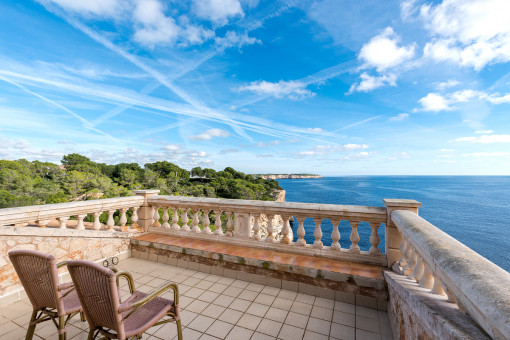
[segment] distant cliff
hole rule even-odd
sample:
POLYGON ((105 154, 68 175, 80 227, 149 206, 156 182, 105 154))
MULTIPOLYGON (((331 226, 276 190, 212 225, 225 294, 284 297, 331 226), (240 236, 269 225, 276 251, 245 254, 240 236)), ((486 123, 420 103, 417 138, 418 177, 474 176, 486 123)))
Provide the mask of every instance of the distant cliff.
POLYGON ((264 179, 296 179, 315 178, 320 178, 324 177, 322 175, 314 174, 258 174, 254 176, 256 176, 260 177, 264 179))

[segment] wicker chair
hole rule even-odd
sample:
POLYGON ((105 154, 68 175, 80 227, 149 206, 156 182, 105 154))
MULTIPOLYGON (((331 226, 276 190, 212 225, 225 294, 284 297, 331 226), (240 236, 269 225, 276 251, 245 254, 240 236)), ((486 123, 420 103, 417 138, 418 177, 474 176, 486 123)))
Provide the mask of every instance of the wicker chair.
POLYGON ((35 330, 37 324, 45 321, 52 320, 58 328, 59 340, 66 340, 66 324, 72 317, 80 313, 82 321, 85 321, 80 302, 72 283, 59 283, 58 274, 58 268, 66 265, 66 262, 56 263, 54 256, 36 251, 28 250, 12 250, 8 255, 33 306, 33 311, 26 336, 26 340, 32 340, 35 330))
POLYGON ((182 339, 179 305, 178 286, 174 283, 167 283, 147 294, 135 290, 133 278, 128 272, 116 272, 89 261, 76 260, 68 262, 68 268, 75 286, 90 328, 88 340, 93 340, 99 335, 109 339, 117 339, 121 340, 141 338, 143 332, 153 326, 176 320, 178 339, 182 339), (120 278, 127 279, 131 295, 123 303, 120 298, 119 283, 120 278), (171 288, 175 299, 172 301, 158 296, 171 288), (167 315, 168 319, 162 320, 167 315))

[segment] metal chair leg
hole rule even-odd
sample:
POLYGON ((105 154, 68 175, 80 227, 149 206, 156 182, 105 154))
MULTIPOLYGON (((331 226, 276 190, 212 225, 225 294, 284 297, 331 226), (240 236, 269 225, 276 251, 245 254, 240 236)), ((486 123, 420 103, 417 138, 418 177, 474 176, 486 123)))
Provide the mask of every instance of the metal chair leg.
POLYGON ((181 325, 181 321, 180 319, 176 321, 177 330, 178 336, 178 340, 182 340, 182 332, 181 325))
POLYGON ((86 319, 84 312, 82 312, 84 311, 80 312, 80 318, 83 323, 84 321, 85 323, 86 319))
POLYGON ((34 323, 35 324, 31 324, 36 320, 37 314, 38 311, 33 311, 30 321, 30 325, 29 325, 25 339, 26 340, 32 340, 33 336, 35 332, 36 324, 34 323))
POLYGON ((94 329, 90 329, 92 330, 89 330, 89 332, 87 340, 94 340, 94 329))
POLYGON ((58 329, 59 336, 59 340, 66 340, 66 332, 60 332, 65 329, 65 316, 59 316, 58 329))

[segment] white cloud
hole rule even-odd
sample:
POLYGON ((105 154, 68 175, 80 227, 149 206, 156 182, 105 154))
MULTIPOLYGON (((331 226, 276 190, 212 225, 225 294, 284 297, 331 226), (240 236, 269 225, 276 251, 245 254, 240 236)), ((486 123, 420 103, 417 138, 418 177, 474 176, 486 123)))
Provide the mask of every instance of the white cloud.
POLYGON ((414 57, 416 46, 414 44, 398 47, 399 39, 391 27, 386 27, 382 33, 370 39, 371 40, 362 47, 358 58, 363 61, 365 67, 375 67, 380 72, 397 66, 409 60, 414 57))
POLYGON ((189 136, 189 139, 196 140, 210 140, 215 137, 227 137, 231 135, 228 131, 220 129, 210 129, 198 135, 194 136, 189 136))
POLYGON ((113 17, 117 17, 122 10, 121 4, 123 5, 127 4, 122 1, 116 0, 40 0, 38 1, 44 4, 53 3, 68 11, 74 12, 86 16, 92 15, 96 16, 113 17))
POLYGON ((325 155, 333 153, 346 152, 350 152, 358 150, 363 150, 368 148, 369 146, 365 144, 356 144, 350 143, 342 146, 326 145, 316 145, 313 149, 305 151, 298 152, 295 154, 302 156, 325 155))
POLYGON ((372 152, 361 151, 361 152, 349 154, 349 155, 343 157, 342 159, 346 161, 349 161, 354 160, 354 161, 358 160, 362 160, 366 159, 375 154, 376 153, 372 152))
POLYGON ((509 156, 510 154, 510 152, 479 152, 475 153, 464 154, 461 156, 468 157, 486 157, 505 156, 509 156))
POLYGON ((262 43, 260 40, 253 37, 249 37, 247 33, 239 34, 233 31, 228 31, 224 37, 216 37, 215 40, 216 44, 222 49, 224 49, 236 46, 240 48, 241 46, 256 44, 256 43, 260 44, 262 43))
POLYGON ((450 152, 454 152, 456 150, 454 149, 442 148, 444 149, 440 149, 441 152, 450 153, 450 152))
POLYGON ((401 113, 396 116, 390 118, 389 120, 392 121, 401 121, 405 120, 409 118, 409 114, 407 113, 401 113))
POLYGON ((510 2, 506 0, 445 0, 436 5, 429 4, 421 6, 420 15, 425 22, 425 26, 435 37, 431 42, 427 43, 424 49, 424 55, 439 61, 449 61, 459 65, 472 67, 476 70, 480 70, 488 64, 510 61, 510 21, 507 16, 510 11, 510 2))
POLYGON ((362 92, 366 92, 385 86, 385 85, 396 86, 396 79, 397 79, 396 75, 391 73, 386 75, 379 76, 371 76, 365 72, 360 75, 361 81, 359 84, 353 84, 350 88, 348 94, 350 94, 356 91, 362 92))
POLYGON ((453 108, 449 106, 449 104, 447 100, 441 95, 437 93, 429 93, 429 94, 418 101, 422 106, 422 110, 425 111, 435 111, 433 112, 453 110, 453 108))
POLYGON ((238 88, 238 91, 249 91, 254 92, 260 95, 269 95, 278 98, 288 97, 291 99, 301 99, 312 96, 315 94, 307 89, 307 84, 302 82, 294 81, 286 81, 280 80, 279 82, 275 83, 264 81, 256 81, 252 82, 248 85, 242 86, 238 88))
POLYGON ((174 44, 177 39, 180 32, 179 26, 175 23, 174 19, 165 15, 162 3, 158 0, 137 0, 136 7, 133 16, 134 19, 137 24, 134 36, 134 40, 143 45, 153 49, 156 44, 174 44))
POLYGON ((451 80, 447 80, 449 81, 439 83, 436 85, 436 89, 441 90, 442 90, 456 86, 460 84, 460 82, 459 81, 450 79, 451 80))
POLYGON ((222 26, 227 24, 229 18, 236 17, 238 16, 243 17, 244 13, 240 3, 238 0, 194 0, 192 8, 196 15, 201 18, 209 20, 213 22, 218 25, 222 26))
POLYGON ((397 152, 392 154, 392 157, 389 158, 394 160, 397 159, 410 159, 411 157, 409 153, 405 152, 397 152))
POLYGON ((319 133, 323 132, 323 129, 319 128, 307 128, 307 132, 312 133, 319 133))
POLYGON ((479 130, 475 131, 475 134, 492 134, 493 132, 493 130, 479 130))
POLYGON ((510 135, 481 135, 483 136, 473 137, 461 137, 454 140, 456 142, 468 142, 484 144, 503 143, 510 143, 510 135))

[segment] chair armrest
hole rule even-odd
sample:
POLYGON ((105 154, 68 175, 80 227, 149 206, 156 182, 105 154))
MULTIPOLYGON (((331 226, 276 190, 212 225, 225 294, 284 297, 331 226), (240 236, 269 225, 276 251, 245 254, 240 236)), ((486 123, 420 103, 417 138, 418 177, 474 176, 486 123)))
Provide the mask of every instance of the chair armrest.
POLYGON ((167 282, 149 292, 146 297, 134 302, 130 303, 123 303, 119 308, 119 313, 121 313, 133 308, 134 308, 130 313, 122 319, 125 320, 133 314, 133 313, 144 305, 165 292, 170 289, 172 289, 174 294, 174 307, 175 305, 178 309, 179 299, 178 287, 176 283, 167 282))
POLYGON ((63 261, 59 263, 57 263, 57 268, 60 268, 67 265, 67 261, 63 261))
POLYGON ((135 292, 135 287, 134 280, 132 276, 129 272, 125 271, 119 271, 121 272, 116 272, 116 279, 117 287, 118 287, 120 282, 120 278, 123 277, 127 280, 129 288, 130 293, 133 294, 134 290, 135 292))

